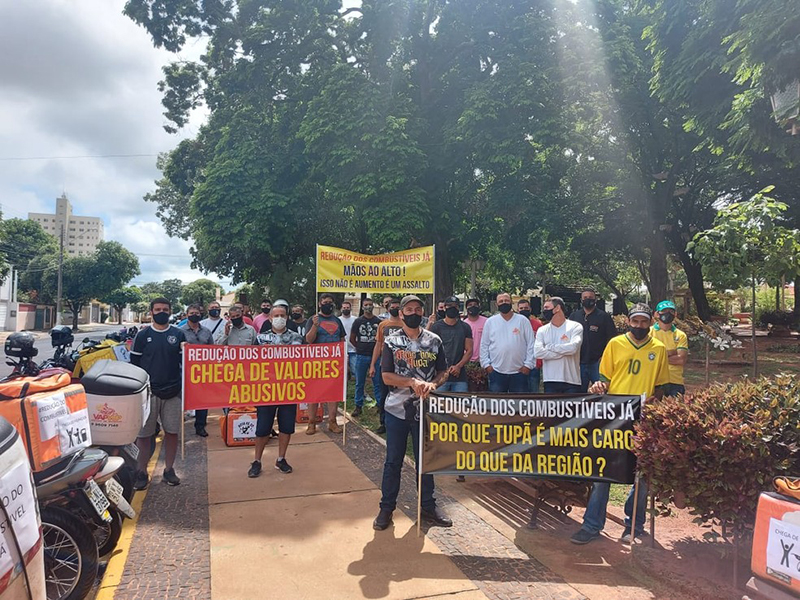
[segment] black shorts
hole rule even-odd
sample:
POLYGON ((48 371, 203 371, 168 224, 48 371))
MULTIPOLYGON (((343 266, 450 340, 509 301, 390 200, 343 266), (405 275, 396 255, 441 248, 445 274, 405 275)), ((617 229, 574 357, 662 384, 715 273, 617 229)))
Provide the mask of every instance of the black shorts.
POLYGON ((270 435, 275 417, 277 411, 278 428, 280 433, 287 434, 291 434, 295 433, 295 423, 297 408, 297 404, 290 404, 286 405, 257 407, 257 416, 256 437, 266 437, 270 435))

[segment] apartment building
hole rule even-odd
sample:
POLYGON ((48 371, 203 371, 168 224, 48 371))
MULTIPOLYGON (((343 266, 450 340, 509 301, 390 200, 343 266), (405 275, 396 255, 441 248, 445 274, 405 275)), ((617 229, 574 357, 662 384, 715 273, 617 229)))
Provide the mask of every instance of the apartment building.
POLYGON ((92 254, 96 249, 98 243, 104 240, 104 222, 98 217, 81 216, 72 214, 72 206, 66 195, 62 193, 62 196, 56 199, 56 214, 38 213, 28 213, 28 218, 40 224, 47 233, 59 238, 63 227, 65 253, 69 256, 83 256, 92 254))

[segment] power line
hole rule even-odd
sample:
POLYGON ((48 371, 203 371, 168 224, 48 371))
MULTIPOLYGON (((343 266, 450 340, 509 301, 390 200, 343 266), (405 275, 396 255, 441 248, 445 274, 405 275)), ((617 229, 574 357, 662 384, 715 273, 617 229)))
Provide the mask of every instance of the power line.
POLYGON ((157 157, 159 154, 105 154, 103 155, 84 155, 62 156, 41 156, 19 157, 0 157, 0 161, 22 161, 45 160, 66 160, 75 159, 98 158, 132 158, 157 157))

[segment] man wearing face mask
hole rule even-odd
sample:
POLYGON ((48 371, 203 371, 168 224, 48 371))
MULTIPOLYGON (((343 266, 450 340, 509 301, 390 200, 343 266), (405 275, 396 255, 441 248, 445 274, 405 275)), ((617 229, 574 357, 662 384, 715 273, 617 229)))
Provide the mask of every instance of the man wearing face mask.
POLYGON ((252 325, 256 332, 260 332, 262 329, 262 325, 270 320, 270 315, 272 304, 271 300, 267 299, 263 299, 260 305, 261 309, 261 313, 254 317, 252 325))
POLYGON ((583 326, 583 341, 580 353, 581 385, 581 391, 586 392, 590 383, 599 380, 599 366, 601 357, 609 341, 618 335, 611 315, 597 308, 596 309, 597 299, 596 292, 590 288, 585 288, 581 294, 581 308, 573 312, 569 318, 583 326))
POLYGON ((394 298, 390 296, 384 296, 382 300, 381 306, 383 307, 383 312, 376 316, 382 321, 387 319, 390 317, 389 308, 390 303, 394 298))
MULTIPOLYGON (((383 381, 390 389, 386 402, 386 455, 381 488, 382 494, 379 513, 373 523, 373 529, 383 531, 391 525, 401 482, 401 473, 410 434, 416 464, 419 469, 419 402, 429 396, 448 376, 446 358, 441 338, 422 327, 423 303, 417 296, 407 295, 401 301, 403 328, 386 338, 382 351, 381 364, 383 381)), ((433 495, 434 489, 433 475, 422 475, 421 496, 421 518, 445 527, 452 526, 452 520, 437 506, 433 495)))
POLYGON ((345 334, 347 342, 348 364, 349 370, 353 378, 356 379, 356 348, 351 342, 350 338, 354 323, 357 319, 352 314, 351 302, 344 301, 341 306, 341 314, 339 318, 343 325, 345 330, 345 334))
POLYGON ((667 349, 670 376, 669 383, 664 388, 664 395, 673 396, 685 393, 684 377, 683 373, 685 364, 688 359, 688 339, 686 333, 678 329, 673 322, 676 315, 676 307, 672 301, 664 300, 656 306, 656 321, 652 329, 653 336, 664 344, 667 349))
MULTIPOLYGON (((180 328, 183 332, 187 343, 191 344, 214 345, 214 340, 211 331, 201 325, 201 313, 202 307, 197 304, 192 304, 187 309, 187 323, 180 328)), ((208 434, 206 430, 208 409, 195 410, 195 426, 196 434, 201 437, 207 437, 208 434)))
MULTIPOLYGON (((600 361, 600 379, 589 387, 589 392, 593 394, 612 394, 635 395, 645 394, 649 398, 663 396, 663 386, 669 382, 669 366, 666 347, 651 335, 652 311, 648 305, 640 303, 633 306, 628 312, 628 330, 625 334, 617 336, 608 343, 600 361)), ((595 483, 584 516, 582 528, 571 537, 571 543, 586 544, 597 538, 604 527, 610 487, 609 483, 595 483)), ((637 507, 635 536, 640 537, 644 530, 647 493, 647 485, 640 480, 637 507)), ((631 544, 631 521, 635 487, 631 487, 625 506, 625 529, 621 538, 622 543, 631 544)))
POLYGON ((356 381, 355 390, 355 407, 352 413, 353 418, 361 415, 364 402, 366 377, 369 370, 373 385, 373 390, 376 400, 380 398, 382 385, 380 370, 380 365, 371 362, 375 347, 378 329, 381 322, 373 313, 374 309, 374 301, 367 297, 362 303, 363 315, 355 319, 349 338, 349 343, 353 345, 356 351, 354 360, 356 381))
POLYGON ((229 319, 225 325, 225 332, 222 343, 224 345, 236 346, 245 345, 254 345, 256 342, 256 332, 254 328, 244 322, 242 307, 234 305, 229 308, 229 319))
POLYGON ((165 466, 163 481, 169 485, 180 485, 180 480, 174 470, 174 462, 177 454, 178 434, 182 425, 181 383, 182 345, 185 340, 184 331, 169 324, 171 305, 168 299, 162 297, 151 300, 150 307, 153 320, 151 326, 138 332, 133 342, 131 350, 131 363, 145 370, 149 376, 152 395, 149 415, 137 437, 136 445, 139 449, 138 468, 134 486, 138 491, 146 488, 149 483, 147 465, 151 452, 151 438, 155 435, 157 422, 164 432, 165 466))
POLYGON ((225 334, 225 320, 221 316, 221 310, 219 302, 213 301, 208 304, 208 318, 202 320, 201 325, 210 331, 212 335, 215 344, 219 345, 221 344, 225 334))
POLYGON ((579 393, 581 386, 579 355, 581 346, 583 329, 579 324, 566 318, 563 298, 553 297, 544 302, 542 316, 548 322, 537 331, 535 343, 535 357, 543 361, 542 376, 545 394, 579 393))
MULTIPOLYGON (((371 365, 368 373, 370 378, 374 377, 377 371, 378 362, 380 359, 384 342, 386 337, 403 329, 403 322, 399 315, 400 313, 400 300, 390 297, 386 303, 388 317, 380 322, 376 336, 376 342, 371 359, 371 365)), ((382 434, 386 433, 385 422, 385 402, 388 391, 388 386, 382 384, 380 397, 376 398, 378 406, 380 421, 380 426, 376 429, 376 433, 382 434)))
POLYGON ((306 333, 305 324, 304 310, 301 305, 294 305, 291 309, 290 319, 288 325, 289 329, 298 333, 304 337, 306 333))
POLYGON ((430 330, 441 338, 447 360, 449 378, 436 390, 440 392, 468 392, 467 376, 465 366, 472 355, 473 345, 472 330, 465 322, 460 319, 459 302, 458 297, 452 296, 444 300, 445 312, 445 318, 433 324, 430 330))
MULTIPOLYGON (((342 323, 338 317, 334 315, 335 305, 334 297, 328 293, 323 293, 319 300, 319 312, 307 321, 305 338, 307 343, 333 343, 345 340, 345 331, 342 323)), ((328 429, 333 433, 341 433, 342 429, 337 422, 338 402, 328 402, 328 429)), ((318 403, 309 403, 308 410, 311 417, 306 431, 306 435, 314 435, 316 431, 316 418, 318 403)))
MULTIPOLYGON (((262 468, 261 462, 264 449, 272 433, 273 423, 277 414, 279 432, 278 437, 278 454, 275 464, 275 468, 285 474, 292 473, 293 469, 286 460, 286 454, 291 437, 294 433, 297 407, 296 403, 287 405, 260 406, 256 408, 257 418, 254 459, 248 471, 248 477, 253 478, 260 476, 262 468)), ((258 345, 301 345, 304 340, 300 334, 288 329, 287 310, 287 303, 276 301, 271 310, 271 327, 270 331, 257 334, 257 341, 258 345)))
POLYGON ((437 309, 435 314, 435 318, 430 318, 427 323, 426 328, 430 330, 434 323, 438 322, 444 319, 446 311, 445 301, 439 301, 437 304, 437 309))
POLYGON ((514 392, 527 393, 529 389, 529 375, 535 365, 534 348, 535 335, 528 319, 512 311, 511 296, 507 293, 499 293, 496 299, 499 313, 489 318, 486 322, 481 340, 480 353, 480 363, 487 370, 489 381, 489 391, 497 393, 514 392))

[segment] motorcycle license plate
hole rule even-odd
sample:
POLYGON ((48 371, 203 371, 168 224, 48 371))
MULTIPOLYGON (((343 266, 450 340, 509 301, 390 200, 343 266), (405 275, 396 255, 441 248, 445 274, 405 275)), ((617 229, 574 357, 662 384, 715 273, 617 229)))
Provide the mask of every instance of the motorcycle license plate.
POLYGON ((101 489, 93 479, 88 479, 83 490, 98 515, 105 521, 110 522, 111 520, 111 515, 108 510, 110 506, 110 502, 101 489))
POLYGON ((140 451, 138 447, 135 443, 131 443, 124 446, 125 451, 135 460, 137 460, 139 455, 140 451))
POLYGON ((106 495, 111 504, 115 506, 123 514, 131 519, 135 518, 136 513, 132 508, 123 495, 123 487, 119 482, 112 478, 107 481, 104 485, 106 495))

